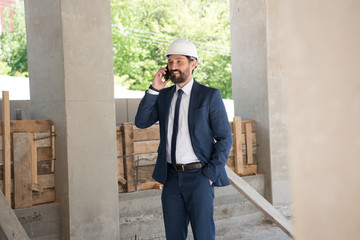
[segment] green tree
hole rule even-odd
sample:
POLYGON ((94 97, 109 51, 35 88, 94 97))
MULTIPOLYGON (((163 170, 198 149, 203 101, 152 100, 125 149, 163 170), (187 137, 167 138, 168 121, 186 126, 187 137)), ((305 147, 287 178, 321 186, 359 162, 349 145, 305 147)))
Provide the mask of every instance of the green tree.
POLYGON ((222 0, 199 0, 175 2, 164 0, 149 0, 145 1, 139 0, 112 0, 113 43, 114 51, 114 72, 118 77, 119 81, 130 89, 139 90, 145 90, 151 83, 153 76, 158 69, 167 65, 164 56, 167 47, 176 37, 185 37, 191 39, 198 48, 199 61, 198 68, 194 73, 196 80, 210 86, 219 88, 224 98, 232 98, 231 77, 230 38, 229 7, 228 1, 222 0))
POLYGON ((9 9, 5 10, 4 19, 4 27, 3 31, 0 36, 0 40, 1 44, 0 48, 1 54, 1 61, 5 62, 10 67, 10 71, 7 73, 11 76, 27 76, 28 74, 27 54, 26 35, 24 5, 23 1, 20 1, 20 3, 15 5, 11 13, 9 9))

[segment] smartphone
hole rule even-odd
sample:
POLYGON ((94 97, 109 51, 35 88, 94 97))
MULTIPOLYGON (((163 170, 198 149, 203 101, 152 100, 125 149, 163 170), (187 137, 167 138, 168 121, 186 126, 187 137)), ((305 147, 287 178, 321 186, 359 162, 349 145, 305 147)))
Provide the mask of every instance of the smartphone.
POLYGON ((166 81, 169 79, 170 75, 170 71, 168 67, 168 64, 166 67, 166 73, 164 77, 166 81))

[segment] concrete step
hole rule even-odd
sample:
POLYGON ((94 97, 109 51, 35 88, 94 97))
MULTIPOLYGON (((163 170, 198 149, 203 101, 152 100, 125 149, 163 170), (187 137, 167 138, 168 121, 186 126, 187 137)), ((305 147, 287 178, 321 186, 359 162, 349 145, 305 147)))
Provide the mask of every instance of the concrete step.
MULTIPOLYGON (((29 208, 15 209, 14 210, 15 215, 17 216, 31 240, 60 240, 60 203, 54 203, 52 204, 46 204, 34 206, 29 208)), ((5 238, 0 230, 0 240, 5 240, 5 238)))
MULTIPOLYGON (((251 203, 239 193, 236 189, 231 186, 215 188, 214 214, 216 229, 216 239, 228 240, 239 239, 269 239, 286 240, 290 239, 281 229, 266 221, 265 216, 251 203)), ((146 190, 136 192, 119 194, 120 210, 120 234, 122 240, 126 240, 135 239, 135 235, 140 239, 165 239, 161 205, 161 190, 146 190)), ((243 177, 246 181, 262 195, 264 195, 264 175, 256 175, 243 177)), ((188 239, 193 239, 190 226, 188 239)))

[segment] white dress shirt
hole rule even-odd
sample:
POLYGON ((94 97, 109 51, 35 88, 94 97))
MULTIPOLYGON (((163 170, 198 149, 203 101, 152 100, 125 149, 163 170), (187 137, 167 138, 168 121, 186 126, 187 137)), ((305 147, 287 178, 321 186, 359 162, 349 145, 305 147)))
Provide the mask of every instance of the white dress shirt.
MULTIPOLYGON (((200 162, 194 152, 192 146, 189 132, 188 121, 188 114, 191 92, 192 87, 195 79, 193 79, 185 85, 182 89, 184 92, 182 96, 179 111, 179 117, 177 141, 176 156, 177 164, 186 164, 196 162, 200 162)), ((167 155, 167 162, 171 163, 171 142, 173 130, 173 125, 175 109, 175 105, 178 95, 178 90, 179 88, 176 84, 176 90, 174 95, 172 99, 169 113, 168 130, 166 147, 167 155)), ((150 89, 149 88, 148 93, 153 94, 157 94, 159 93, 150 89)))

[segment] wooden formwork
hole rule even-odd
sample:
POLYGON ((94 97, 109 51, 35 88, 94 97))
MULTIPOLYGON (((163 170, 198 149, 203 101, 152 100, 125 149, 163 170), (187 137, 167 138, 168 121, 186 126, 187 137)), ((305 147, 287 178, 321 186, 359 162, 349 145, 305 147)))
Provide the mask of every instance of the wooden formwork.
POLYGON ((3 104, 3 122, 0 122, 0 188, 12 208, 21 208, 28 207, 37 204, 55 201, 54 167, 55 153, 55 130, 50 120, 20 120, 10 121, 9 110, 9 93, 4 91, 2 100, 3 104))
MULTIPOLYGON (((154 125, 146 129, 139 129, 132 123, 125 123, 117 127, 117 142, 118 162, 119 176, 118 174, 119 192, 129 192, 139 190, 155 188, 161 188, 161 184, 152 179, 152 174, 155 164, 157 156, 157 151, 160 139, 158 125, 154 125)), ((255 121, 241 121, 241 117, 234 117, 234 119, 230 124, 233 135, 233 145, 231 148, 227 164, 231 169, 239 175, 248 175, 257 174, 255 121)))
MULTIPOLYGON (((12 195, 11 201, 13 208, 19 208, 28 207, 37 204, 54 201, 55 196, 54 169, 54 148, 54 139, 55 135, 54 128, 50 120, 19 120, 10 122, 10 127, 11 159, 10 167, 3 160, 3 153, 0 157, 0 187, 4 193, 10 191, 12 195), (11 184, 6 184, 6 176, 11 176, 11 184)), ((4 152, 3 145, 3 131, 0 129, 0 150, 4 152)))

